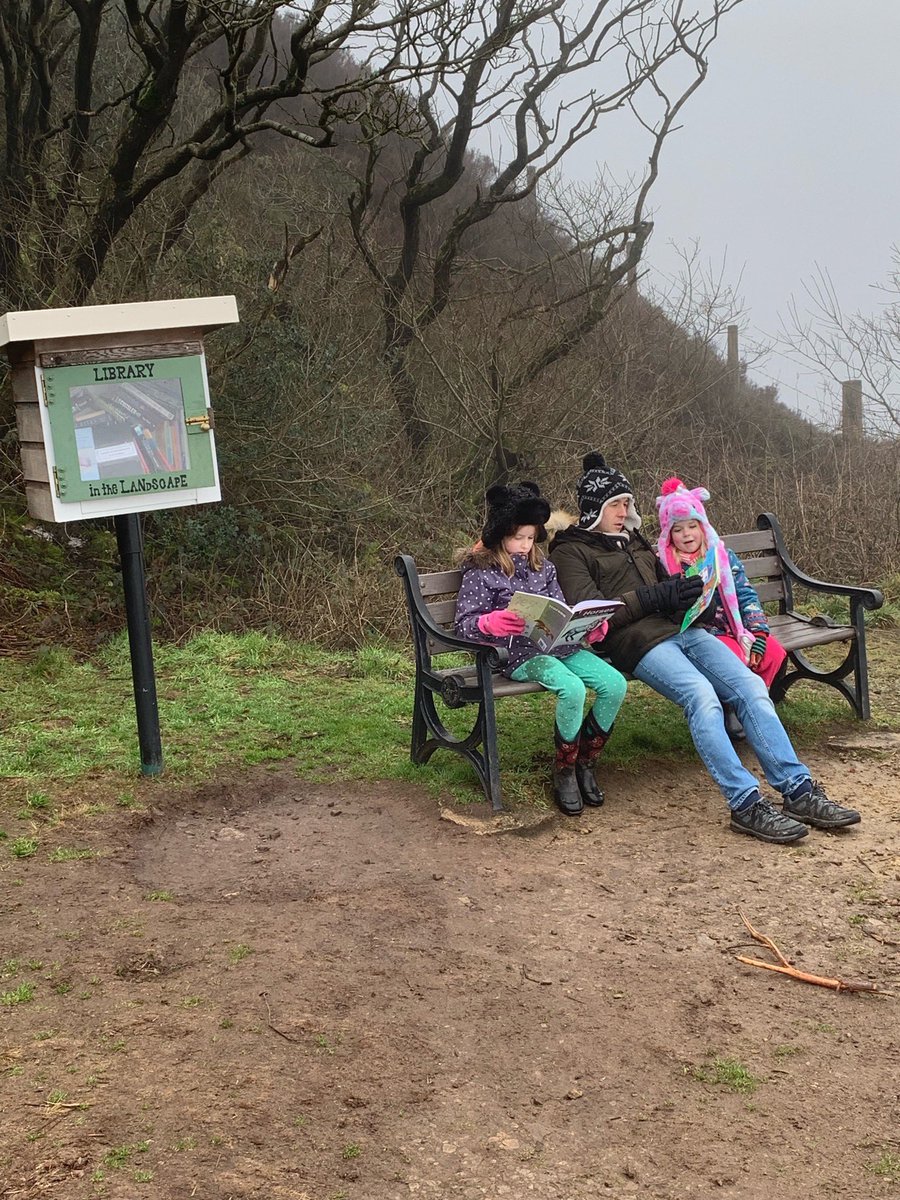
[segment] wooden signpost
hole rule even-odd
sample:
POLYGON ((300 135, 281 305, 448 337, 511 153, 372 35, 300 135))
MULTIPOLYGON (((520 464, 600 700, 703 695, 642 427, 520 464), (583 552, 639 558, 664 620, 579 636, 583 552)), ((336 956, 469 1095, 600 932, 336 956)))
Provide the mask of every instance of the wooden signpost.
POLYGON ((0 342, 10 361, 28 513, 39 519, 59 523, 95 517, 113 517, 122 566, 142 773, 158 775, 163 765, 139 512, 217 501, 221 498, 203 338, 206 332, 239 320, 234 296, 200 298, 7 313, 0 321, 0 342))

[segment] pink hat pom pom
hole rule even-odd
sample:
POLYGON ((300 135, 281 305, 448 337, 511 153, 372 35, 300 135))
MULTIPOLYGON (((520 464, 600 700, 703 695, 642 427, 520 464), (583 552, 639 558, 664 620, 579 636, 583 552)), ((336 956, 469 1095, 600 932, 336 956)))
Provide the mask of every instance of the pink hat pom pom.
POLYGON ((678 478, 673 476, 664 481, 661 488, 661 494, 664 496, 670 495, 680 489, 686 490, 683 482, 678 478))

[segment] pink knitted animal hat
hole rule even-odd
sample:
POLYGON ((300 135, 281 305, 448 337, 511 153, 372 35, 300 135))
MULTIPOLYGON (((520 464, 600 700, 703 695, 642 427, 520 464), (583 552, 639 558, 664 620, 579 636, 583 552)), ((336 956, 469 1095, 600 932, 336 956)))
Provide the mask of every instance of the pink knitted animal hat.
POLYGON ((720 540, 707 516, 703 501, 710 500, 710 493, 703 487, 688 489, 678 477, 670 477, 662 484, 661 493, 656 499, 661 529, 658 547, 659 557, 670 574, 679 574, 681 569, 671 539, 672 526, 679 521, 696 520, 701 524, 708 549, 720 540))
POLYGON ((681 574, 681 565, 671 541, 672 526, 679 521, 696 520, 702 527, 706 543, 706 560, 713 560, 716 585, 731 630, 747 656, 754 637, 744 626, 727 549, 707 517, 704 502, 710 499, 710 493, 703 487, 688 490, 680 479, 673 476, 664 482, 656 502, 660 517, 661 531, 657 550, 661 563, 671 575, 681 574))

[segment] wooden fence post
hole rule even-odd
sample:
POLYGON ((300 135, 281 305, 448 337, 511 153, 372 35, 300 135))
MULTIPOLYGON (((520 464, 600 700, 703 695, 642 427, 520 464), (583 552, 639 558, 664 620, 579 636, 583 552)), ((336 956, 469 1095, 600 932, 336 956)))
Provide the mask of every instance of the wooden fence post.
POLYGON ((863 420, 862 381, 857 379, 842 382, 842 437, 845 445, 853 445, 861 443, 863 439, 863 420))
POLYGON ((739 345, 738 340, 739 331, 737 325, 728 325, 727 330, 727 373, 729 397, 732 401, 736 401, 738 397, 740 381, 739 345))

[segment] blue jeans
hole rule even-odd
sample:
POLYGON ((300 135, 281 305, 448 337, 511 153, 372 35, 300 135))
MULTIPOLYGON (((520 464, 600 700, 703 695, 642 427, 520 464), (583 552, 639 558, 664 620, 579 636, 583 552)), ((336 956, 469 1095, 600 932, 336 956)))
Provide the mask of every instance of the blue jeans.
POLYGON ((810 778, 810 770, 799 761, 761 678, 751 672, 726 645, 708 631, 691 627, 649 650, 635 667, 633 676, 682 707, 697 751, 732 810, 740 808, 759 786, 753 775, 743 766, 724 728, 723 703, 733 706, 770 785, 786 796, 810 778))

